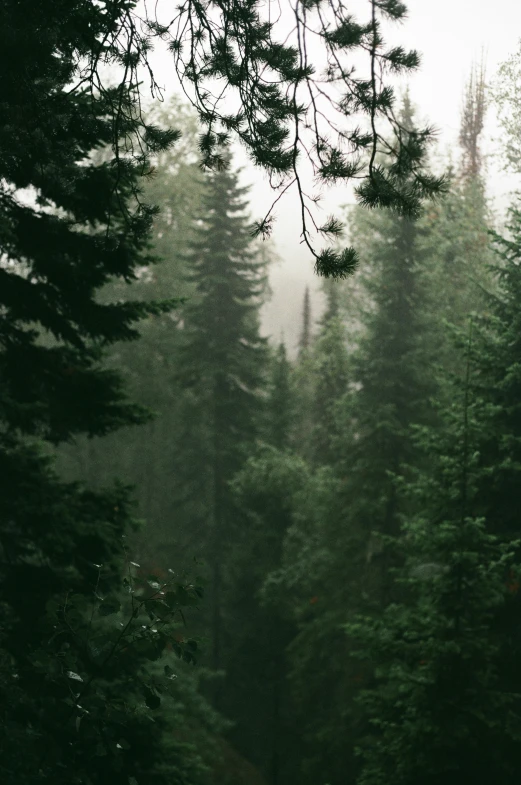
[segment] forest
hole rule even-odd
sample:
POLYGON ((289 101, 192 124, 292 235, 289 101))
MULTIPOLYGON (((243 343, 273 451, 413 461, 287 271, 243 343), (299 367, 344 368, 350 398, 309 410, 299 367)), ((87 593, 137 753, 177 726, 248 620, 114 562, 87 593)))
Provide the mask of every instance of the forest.
POLYGON ((500 128, 498 172, 521 175, 521 45, 490 75, 484 60, 468 64, 470 76, 462 90, 457 149, 444 147, 414 102, 407 79, 420 65, 420 54, 385 42, 392 29, 406 40, 407 8, 398 0, 367 0, 356 18, 341 0, 295 0, 291 40, 269 14, 273 0, 184 0, 176 7, 166 2, 168 21, 135 0, 7 0, 0 6, 0 152, 0 784, 14 785, 520 785, 521 759, 521 203, 515 190, 502 211, 492 193, 485 137, 487 117, 494 116, 500 128), (270 273, 279 255, 271 233, 280 197, 293 200, 299 235, 321 284, 321 300, 303 284, 298 347, 263 329, 263 309, 271 298, 270 273), (319 226, 306 165, 318 186, 337 184, 355 197, 319 226), (238 147, 273 184, 273 206, 259 219, 238 147), (167 49, 179 90, 163 98, 150 54, 156 45, 167 49), (320 56, 306 42, 313 32, 322 48, 320 56))

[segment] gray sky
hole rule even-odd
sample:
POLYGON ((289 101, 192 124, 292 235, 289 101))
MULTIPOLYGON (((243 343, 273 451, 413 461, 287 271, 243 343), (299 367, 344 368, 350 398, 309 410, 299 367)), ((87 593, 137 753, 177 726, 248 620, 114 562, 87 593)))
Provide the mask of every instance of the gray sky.
MULTIPOLYGON (((419 51, 422 61, 420 70, 408 80, 412 99, 418 108, 422 119, 439 128, 439 147, 446 150, 457 143, 462 94, 473 63, 480 60, 481 52, 485 52, 488 80, 493 79, 498 65, 517 49, 521 34, 521 0, 406 0, 410 16, 392 34, 392 42, 419 51)), ((273 298, 264 310, 264 328, 277 340, 283 331, 289 350, 293 350, 298 335, 302 300, 306 284, 316 293, 320 283, 314 275, 312 256, 300 243, 299 206, 292 191, 278 206, 273 238, 280 261, 272 267, 271 278, 273 298)), ((252 214, 259 219, 270 205, 272 195, 263 175, 247 164, 245 156, 238 155, 238 162, 246 164, 243 180, 252 185, 252 214)), ((500 195, 513 186, 501 173, 495 172, 494 162, 489 161, 489 171, 493 195, 500 195)), ((336 189, 324 198, 324 217, 349 199, 349 192, 336 189)), ((157 75, 169 89, 173 83, 168 56, 157 54, 157 75)), ((368 0, 345 0, 356 15, 361 8, 367 16, 368 0)), ((496 133, 492 108, 487 118, 487 132, 489 137, 496 133)), ((321 306, 314 296, 315 311, 321 306)), ((170 0, 163 0, 165 8, 170 5, 170 0)))
MULTIPOLYGON (((406 0, 409 10, 409 17, 401 26, 397 35, 404 46, 417 49, 422 57, 421 69, 409 80, 411 96, 426 121, 439 129, 439 144, 443 150, 457 144, 462 94, 473 63, 480 60, 482 49, 485 53, 488 79, 493 79, 498 65, 517 49, 521 38, 521 2, 516 0, 406 0)), ((320 285, 314 275, 311 257, 299 244, 297 210, 293 197, 293 204, 286 202, 279 211, 279 218, 274 230, 274 239, 282 262, 274 267, 271 275, 273 298, 265 308, 264 317, 265 327, 277 340, 282 330, 291 351, 298 339, 301 305, 306 284, 316 291, 320 285)), ((494 162, 490 159, 488 167, 493 194, 498 196, 512 188, 512 181, 502 173, 494 171, 494 162)), ((487 116, 487 136, 497 136, 492 107, 487 116)), ((332 199, 333 204, 346 202, 341 193, 335 193, 332 199)), ((318 310, 320 303, 315 296, 313 309, 318 310)), ((484 148, 491 151, 494 146, 489 143, 484 148)))

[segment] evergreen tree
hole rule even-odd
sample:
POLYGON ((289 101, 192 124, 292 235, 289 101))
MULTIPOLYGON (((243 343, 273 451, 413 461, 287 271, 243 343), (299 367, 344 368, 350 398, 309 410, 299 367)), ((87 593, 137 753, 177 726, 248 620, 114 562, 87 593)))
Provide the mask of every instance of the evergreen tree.
POLYGON ((297 415, 295 423, 295 448, 299 454, 307 460, 311 460, 313 447, 312 443, 313 423, 313 394, 312 359, 313 329, 309 287, 306 287, 303 300, 301 331, 299 340, 297 361, 294 366, 291 380, 297 415))
POLYGON ((318 464, 334 464, 336 456, 334 446, 338 441, 338 423, 337 408, 348 389, 348 359, 346 333, 340 310, 338 282, 332 281, 326 283, 326 309, 321 321, 321 328, 313 350, 313 361, 312 376, 314 385, 313 396, 313 463, 318 464))
MULTIPOLYGON (((75 444, 62 447, 59 452, 59 467, 67 478, 81 478, 94 487, 102 486, 109 478, 117 477, 134 486, 139 512, 145 523, 132 538, 131 544, 137 561, 156 566, 162 562, 158 555, 166 551, 171 554, 170 564, 179 565, 173 544, 172 520, 177 512, 172 492, 172 465, 178 448, 174 435, 180 427, 180 401, 174 379, 177 353, 181 344, 180 308, 142 320, 139 326, 139 340, 128 344, 120 343, 108 350, 107 365, 121 373, 134 398, 156 415, 140 428, 125 428, 101 438, 75 440, 75 444)), ((115 280, 105 286, 102 293, 103 301, 137 299, 142 300, 190 297, 194 286, 187 278, 188 254, 193 231, 193 214, 200 212, 203 187, 203 175, 199 167, 198 138, 199 130, 196 116, 181 103, 173 100, 167 105, 150 111, 149 118, 161 127, 177 126, 183 135, 174 148, 151 157, 154 173, 144 186, 144 194, 149 201, 161 204, 161 212, 154 217, 151 235, 154 254, 161 258, 161 264, 142 267, 131 287, 115 280)))
POLYGON ((508 535, 516 538, 521 535, 516 500, 519 480, 518 474, 521 463, 521 405, 519 397, 521 381, 519 366, 521 357, 520 322, 519 305, 521 294, 521 211, 518 204, 510 210, 506 237, 495 234, 496 265, 493 269, 497 280, 497 288, 489 293, 486 312, 478 319, 479 376, 475 383, 479 391, 494 406, 494 424, 483 458, 490 467, 490 477, 483 489, 484 512, 497 535, 508 535))
POLYGON ((264 287, 264 265, 253 247, 248 223, 244 213, 246 189, 239 187, 237 174, 229 170, 209 174, 202 216, 193 248, 190 277, 194 287, 194 295, 183 310, 183 344, 178 355, 177 383, 184 397, 183 407, 184 423, 180 434, 175 483, 181 493, 179 518, 189 524, 191 536, 197 538, 197 548, 191 551, 207 561, 210 571, 212 667, 219 670, 225 662, 226 630, 229 623, 225 612, 228 556, 240 533, 238 526, 229 484, 249 453, 258 434, 260 423, 261 391, 264 384, 266 349, 264 340, 260 338, 258 312, 264 287))
POLYGON ((430 205, 421 222, 423 251, 430 260, 428 266, 434 346, 440 364, 444 367, 454 366, 454 346, 441 326, 444 320, 461 327, 466 323, 471 313, 480 310, 485 304, 483 294, 490 286, 489 266, 493 262, 488 232, 491 220, 486 198, 481 148, 481 138, 486 107, 486 97, 483 65, 479 71, 474 67, 464 95, 460 132, 461 162, 459 169, 452 168, 448 175, 449 191, 439 203, 430 205))
POLYGON ((288 360, 285 344, 281 341, 272 359, 272 373, 266 408, 266 442, 279 449, 287 449, 290 443, 294 421, 294 407, 292 398, 291 379, 291 366, 288 360))
MULTIPOLYGON (((521 379, 520 371, 521 345, 519 339, 519 304, 521 293, 521 213, 517 202, 510 210, 506 237, 495 235, 496 264, 494 270, 496 282, 487 299, 486 310, 477 318, 476 345, 474 362, 478 370, 473 381, 473 392, 486 400, 491 409, 489 429, 481 447, 480 461, 483 477, 478 493, 481 514, 486 518, 489 531, 507 541, 519 541, 521 530, 518 504, 521 462, 521 413, 519 399, 521 379)), ((509 583, 511 594, 509 606, 502 611, 499 618, 503 639, 501 676, 505 688, 518 692, 521 687, 517 665, 521 643, 519 625, 519 608, 520 602, 518 578, 511 576, 509 583)))
POLYGON ((254 763, 272 785, 278 785, 298 778, 299 770, 297 763, 302 752, 302 741, 295 723, 295 707, 289 687, 286 648, 296 633, 289 603, 279 600, 278 591, 265 586, 267 577, 279 570, 283 557, 283 545, 294 511, 294 497, 306 479, 306 465, 284 446, 280 449, 263 444, 236 476, 233 485, 236 502, 247 525, 246 536, 241 538, 234 565, 235 578, 232 611, 239 624, 230 661, 231 710, 237 725, 230 735, 239 749, 254 763))
POLYGON ((493 432, 494 408, 487 400, 472 395, 472 353, 467 346, 467 378, 453 389, 452 403, 441 412, 437 428, 420 429, 417 436, 433 461, 428 470, 416 469, 415 478, 405 484, 405 492, 412 496, 421 512, 405 519, 400 538, 394 544, 403 555, 404 565, 396 573, 400 600, 388 606, 381 619, 361 619, 347 628, 350 639, 359 643, 358 655, 375 665, 375 682, 360 695, 374 731, 361 749, 364 763, 359 785, 402 785, 469 782, 486 783, 497 776, 502 782, 515 783, 519 769, 519 743, 521 736, 521 708, 516 685, 505 683, 503 646, 496 622, 499 611, 509 603, 505 577, 515 558, 514 549, 490 532, 488 521, 480 515, 480 487, 487 484, 490 468, 481 465, 480 450, 493 432))
MULTIPOLYGON (((52 448, 80 434, 97 435, 146 419, 146 411, 128 402, 118 374, 102 366, 104 347, 136 336, 136 323, 145 316, 165 312, 172 304, 102 302, 98 292, 109 280, 133 281, 141 268, 153 262, 147 246, 153 210, 139 203, 139 176, 148 168, 148 155, 168 149, 176 134, 143 125, 135 113, 135 95, 113 88, 91 91, 76 84, 94 39, 107 41, 124 10, 113 3, 112 14, 99 4, 54 2, 47 5, 11 1, 1 8, 4 77, 1 179, 2 183, 2 313, 0 323, 0 395, 2 490, 0 521, 0 585, 3 625, 0 643, 1 739, 1 778, 8 783, 125 783, 146 770, 150 782, 163 783, 187 775, 195 756, 176 741, 165 751, 161 719, 156 730, 145 713, 158 707, 157 694, 144 690, 144 661, 162 653, 170 637, 163 628, 154 640, 142 628, 144 606, 116 621, 125 557, 122 539, 135 525, 127 487, 119 485, 95 492, 78 483, 64 482, 53 469, 52 448), (141 134, 141 154, 132 159, 122 153, 141 134), (94 152, 114 146, 108 160, 99 161, 94 152), (130 657, 121 660, 125 642, 130 657)), ((172 607, 162 613, 164 626, 185 603, 172 599, 172 607)), ((100 61, 118 60, 114 50, 100 53, 100 61)), ((176 643, 178 652, 190 650, 176 643)))
POLYGON ((486 109, 486 94, 485 69, 483 61, 479 69, 473 66, 464 98, 464 103, 461 120, 459 141, 463 154, 463 163, 462 170, 465 177, 471 180, 477 180, 482 173, 482 159, 480 147, 480 137, 483 132, 486 109))
MULTIPOLYGON (((306 748, 301 774, 302 781, 312 783, 321 777, 333 785, 356 781, 354 742, 362 719, 353 698, 369 674, 355 663, 347 664, 350 644, 341 630, 347 616, 364 608, 379 609, 388 602, 391 585, 389 574, 395 555, 382 547, 381 534, 398 534, 401 508, 390 474, 420 457, 411 434, 411 424, 427 421, 432 415, 428 397, 435 392, 428 336, 428 286, 420 227, 408 218, 390 212, 367 214, 359 211, 353 215, 351 233, 361 251, 365 293, 361 328, 356 330, 356 351, 350 356, 348 378, 341 322, 332 318, 324 346, 338 354, 341 380, 333 379, 332 399, 344 393, 330 411, 314 412, 314 420, 327 414, 332 431, 328 459, 333 463, 315 472, 297 505, 294 524, 289 529, 279 583, 293 594, 298 633, 290 645, 291 678, 305 730, 306 748), (321 695, 335 696, 329 702, 318 700, 321 695)), ((413 128, 412 108, 406 99, 401 120, 407 129, 413 128)), ((316 378, 322 386, 327 380, 327 360, 316 378)))
MULTIPOLYGON (((435 390, 430 365, 427 310, 428 292, 425 268, 428 261, 423 251, 421 227, 406 217, 384 214, 366 216, 358 213, 358 224, 353 226, 353 234, 358 233, 367 262, 365 280, 367 303, 363 321, 363 330, 353 362, 353 377, 357 385, 347 394, 342 414, 344 455, 338 468, 346 478, 345 499, 351 524, 365 541, 364 556, 370 566, 366 573, 372 588, 366 585, 366 591, 377 591, 383 601, 387 601, 387 579, 389 564, 385 550, 381 551, 375 533, 397 533, 399 509, 394 486, 389 473, 397 473, 401 465, 412 461, 416 451, 411 438, 410 424, 424 422, 430 416, 429 397, 435 390)), ((403 121, 408 128, 413 126, 413 110, 406 97, 403 110, 403 121)))
POLYGON ((302 321, 302 326, 299 341, 299 356, 302 357, 308 352, 311 346, 312 337, 311 336, 312 327, 311 318, 311 308, 309 287, 306 286, 303 300, 302 321))

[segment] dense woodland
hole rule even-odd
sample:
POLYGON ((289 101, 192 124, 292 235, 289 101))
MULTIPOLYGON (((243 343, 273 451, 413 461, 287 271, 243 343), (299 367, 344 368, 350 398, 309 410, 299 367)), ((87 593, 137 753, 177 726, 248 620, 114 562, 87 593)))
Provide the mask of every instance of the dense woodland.
MULTIPOLYGON (((332 246, 314 254, 326 301, 321 313, 304 290, 298 352, 262 334, 260 326, 275 249, 265 238, 269 224, 253 226, 253 210, 228 139, 211 129, 224 122, 272 173, 298 172, 281 130, 296 108, 274 90, 257 93, 225 46, 190 76, 199 97, 198 73, 245 86, 249 133, 239 117, 210 116, 203 100, 153 101, 141 110, 136 70, 148 47, 131 25, 135 2, 51 1, 45 11, 33 2, 9 0, 0 11, 3 117, 0 133, 0 297, 0 782, 12 785, 515 785, 521 769, 521 205, 514 195, 504 220, 490 198, 482 139, 487 110, 502 121, 502 167, 521 173, 521 52, 507 60, 489 89, 483 68, 475 67, 463 96, 458 151, 430 145, 408 92, 360 85, 356 109, 373 121, 354 138, 355 168, 331 145, 322 177, 343 179, 368 166, 357 203, 325 227, 332 246), (120 84, 93 80, 99 61, 124 72, 120 84), (394 120, 382 138, 375 136, 374 118, 392 107, 394 120), (273 124, 257 125, 266 106, 273 112, 273 124)), ((259 37, 247 55, 256 67, 262 43, 271 47, 271 68, 290 84, 312 75, 260 25, 254 2, 220 7, 241 46, 240 31, 259 37)), ((373 21, 366 28, 345 17, 324 42, 347 52, 369 40, 372 63, 382 43, 375 12, 400 20, 406 10, 394 0, 371 4, 373 21)), ((396 71, 416 68, 417 61, 402 49, 391 63, 396 71)), ((157 24, 147 34, 164 38, 168 31, 157 24)))

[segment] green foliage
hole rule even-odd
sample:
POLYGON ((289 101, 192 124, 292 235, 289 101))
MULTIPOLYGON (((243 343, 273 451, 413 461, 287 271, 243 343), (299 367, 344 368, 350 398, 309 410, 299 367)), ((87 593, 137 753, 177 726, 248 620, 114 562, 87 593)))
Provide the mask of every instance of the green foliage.
POLYGON ((283 546, 293 513, 293 498, 307 478, 307 468, 302 460, 282 447, 262 445, 234 478, 233 489, 237 505, 245 521, 243 532, 238 535, 233 554, 234 588, 231 607, 234 617, 240 622, 235 628, 235 645, 230 657, 229 704, 239 723, 231 737, 271 783, 292 781, 299 776, 298 762, 303 750, 301 735, 295 725, 296 709, 288 681, 288 662, 286 648, 296 633, 289 595, 285 598, 280 593, 276 575, 283 561, 283 546), (242 697, 245 693, 249 696, 248 705, 244 705, 242 697))
MULTIPOLYGON (((4 77, 2 147, 2 283, 0 417, 1 421, 2 507, 0 531, 0 580, 3 624, 0 641, 1 781, 21 783, 115 783, 142 782, 203 782, 203 768, 197 753, 180 744, 162 745, 163 721, 152 724, 149 709, 158 711, 158 693, 142 663, 159 657, 167 640, 164 633, 137 632, 142 604, 120 617, 120 585, 123 556, 122 538, 136 529, 129 489, 120 483, 95 491, 78 482, 65 482, 54 472, 53 447, 80 435, 101 435, 148 418, 147 410, 128 401, 118 373, 102 364, 106 347, 137 337, 137 323, 145 317, 160 318, 173 304, 104 297, 100 291, 110 283, 129 284, 154 262, 148 241, 156 210, 142 202, 139 176, 149 169, 151 157, 165 154, 178 135, 138 116, 136 87, 87 89, 97 67, 111 63, 135 74, 135 65, 121 49, 117 31, 132 8, 130 4, 52 1, 44 8, 29 1, 2 6, 2 58, 4 77), (132 643, 125 659, 122 643, 132 643)), ((186 604, 177 591, 173 605, 161 609, 172 616, 186 604)), ((176 644, 176 654, 193 659, 193 643, 176 644)))
POLYGON ((520 168, 521 154, 519 143, 519 129, 521 125, 521 105, 519 101, 519 90, 521 82, 521 52, 519 48, 516 52, 510 56, 501 64, 491 90, 491 98, 496 108, 499 121, 502 131, 501 139, 502 147, 499 163, 504 170, 518 173, 520 168))
POLYGON ((495 533, 516 538, 520 535, 519 516, 516 507, 519 468, 521 464, 520 360, 521 356, 519 302, 521 291, 520 261, 521 255, 521 214, 516 200, 510 211, 506 237, 493 235, 496 262, 492 269, 497 285, 489 294, 485 302, 485 309, 477 322, 476 350, 480 373, 474 382, 478 393, 485 396, 493 408, 491 428, 482 459, 487 462, 491 476, 484 490, 484 511, 495 533))
MULTIPOLYGON (((278 29, 257 1, 181 3, 173 21, 163 22, 131 1, 52 0, 42 8, 31 0, 9 1, 0 11, 3 67, 1 156, 0 483, 0 777, 4 782, 98 785, 191 785, 353 781, 358 771, 353 752, 368 719, 371 742, 362 746, 360 785, 513 781, 519 770, 518 583, 519 377, 519 214, 513 213, 510 239, 495 238, 501 257, 496 288, 487 286, 486 212, 478 143, 484 112, 484 78, 468 90, 462 127, 466 170, 447 198, 416 222, 425 201, 446 189, 446 181, 426 173, 425 154, 431 131, 415 127, 408 98, 399 115, 389 77, 416 69, 420 57, 383 41, 384 23, 403 20, 407 8, 396 0, 371 0, 367 18, 353 18, 341 4, 306 0, 295 9, 295 41, 277 42, 278 29), (270 357, 259 331, 259 310, 265 290, 265 264, 246 216, 246 195, 230 165, 227 145, 234 134, 283 191, 295 184, 303 218, 302 235, 323 277, 344 279, 361 263, 360 324, 347 320, 340 299, 354 289, 331 280, 326 311, 314 342, 308 292, 298 364, 291 369, 283 346, 270 357), (300 177, 303 156, 311 161, 319 186, 359 178, 358 202, 381 213, 354 213, 354 248, 315 250, 306 222, 310 216, 300 177), (180 104, 142 113, 140 80, 156 39, 165 40, 200 121, 180 104), (440 325, 447 315, 458 325, 485 302, 468 355, 472 372, 461 387, 461 363, 440 325), (126 481, 143 481, 137 498, 150 523, 138 534, 130 487, 110 479, 120 472, 126 481), (323 45, 325 72, 315 76, 306 54, 306 38, 314 33, 323 45), (194 553, 206 558, 207 593, 181 569, 194 553), (199 632, 210 635, 209 671, 192 669, 203 648, 199 632), (163 414, 137 437, 115 429, 150 420, 150 408, 163 414), (213 96, 216 83, 220 95, 237 93, 240 101, 230 115, 213 96), (456 381, 438 375, 431 362, 434 350, 456 381), (337 111, 338 124, 324 122, 323 99, 337 111), (119 375, 123 372, 140 404, 130 403, 119 375), (366 69, 351 66, 360 52, 367 56, 366 69), (441 397, 437 416, 428 398, 435 392, 441 397), (356 639, 365 662, 350 658, 356 639)), ((340 236, 343 226, 334 215, 317 230, 328 241, 340 236)), ((271 210, 256 230, 269 235, 271 210)))
MULTIPOLYGON (((182 311, 182 340, 176 359, 175 383, 184 393, 182 400, 182 419, 178 436, 180 448, 179 481, 185 513, 190 509, 191 526, 198 526, 199 515, 207 521, 221 515, 229 518, 227 484, 241 464, 258 431, 257 412, 261 404, 266 346, 258 331, 258 313, 265 285, 264 263, 253 246, 246 217, 245 189, 239 188, 236 174, 227 171, 209 175, 202 216, 190 254, 189 280, 194 288, 194 294, 182 311)), ((212 537, 229 537, 217 527, 212 537)))
MULTIPOLYGON (((55 0, 49 17, 32 16, 33 0, 13 5, 13 16, 6 10, 6 25, 18 32, 6 39, 5 66, 26 73, 18 51, 39 53, 45 46, 66 57, 55 65, 61 67, 62 83, 76 86, 69 94, 87 103, 95 96, 104 101, 112 135, 103 141, 115 144, 116 193, 125 189, 123 175, 137 165, 143 174, 149 170, 143 147, 153 152, 176 140, 178 133, 146 120, 141 113, 141 74, 147 73, 152 96, 161 96, 148 56, 158 40, 166 45, 182 88, 195 106, 204 129, 198 143, 204 166, 219 169, 225 165, 227 144, 234 135, 242 142, 254 163, 277 177, 279 188, 294 186, 301 205, 303 239, 314 256, 321 274, 344 277, 354 270, 357 256, 354 249, 316 251, 306 221, 308 199, 301 186, 301 158, 309 159, 322 182, 342 182, 363 177, 358 193, 361 202, 373 206, 381 203, 411 215, 419 211, 421 200, 442 190, 444 184, 424 171, 418 160, 433 134, 430 129, 407 135, 394 113, 395 97, 386 75, 412 72, 419 66, 419 55, 400 46, 387 47, 383 35, 383 24, 402 20, 407 12, 404 4, 371 1, 366 20, 357 20, 338 2, 328 5, 314 0, 302 4, 296 15, 296 25, 289 38, 282 22, 274 21, 258 0, 237 0, 225 6, 213 0, 181 3, 174 18, 158 16, 158 6, 138 12, 136 3, 113 0, 94 6, 86 0, 78 0, 71 6, 55 0), (324 58, 323 73, 316 74, 307 54, 310 35, 320 41, 324 58), (32 17, 40 38, 32 41, 31 33, 17 31, 17 22, 32 17), (107 88, 104 66, 111 66, 115 85, 107 88), (354 69, 352 60, 357 53, 365 55, 364 67, 354 69), (385 171, 375 164, 377 154, 386 158, 390 165, 385 171), (332 109, 340 116, 340 125, 326 118, 332 109), (229 97, 239 98, 231 112, 229 97), (218 99, 213 93, 215 83, 219 84, 218 99), (364 130, 356 124, 363 118, 364 130), (324 81, 333 91, 323 89, 324 81)), ((261 233, 269 232, 271 209, 257 227, 261 233)))
MULTIPOLYGON (((351 233, 362 259, 355 295, 359 317, 345 320, 345 311, 352 313, 353 287, 330 282, 327 292, 327 305, 320 333, 304 371, 302 362, 295 371, 297 394, 301 396, 306 381, 312 389, 311 439, 306 439, 302 426, 296 428, 302 453, 313 467, 301 493, 293 497, 292 518, 287 533, 281 567, 273 573, 270 584, 287 594, 298 629, 288 649, 291 681, 306 739, 300 777, 311 783, 321 778, 335 784, 357 779, 358 764, 354 758, 354 745, 364 722, 354 697, 370 676, 366 667, 348 659, 349 645, 341 629, 349 613, 377 611, 389 601, 392 588, 389 570, 400 561, 400 555, 382 547, 381 534, 399 534, 400 515, 413 504, 398 497, 391 475, 407 463, 422 465, 427 460, 412 438, 411 424, 431 422, 434 416, 430 399, 438 390, 431 355, 435 342, 431 308, 431 279, 422 225, 389 210, 369 214, 357 208, 350 217, 351 233), (324 703, 321 695, 336 696, 324 703)), ((405 100, 402 121, 409 130, 412 126, 412 108, 405 100)))
POLYGON ((326 310, 321 322, 321 329, 313 349, 313 429, 312 433, 313 459, 314 464, 334 464, 336 456, 334 447, 338 439, 337 407, 349 386, 349 375, 346 333, 340 310, 338 284, 328 281, 325 289, 327 301, 326 310))
MULTIPOLYGON (((146 709, 156 712, 161 706, 162 695, 172 693, 171 677, 174 672, 163 656, 168 648, 172 656, 193 663, 198 641, 180 636, 179 629, 184 619, 184 609, 199 601, 200 587, 166 584, 153 591, 135 589, 134 569, 130 567, 123 587, 113 586, 112 593, 101 594, 103 584, 115 577, 104 567, 93 564, 94 590, 91 594, 68 592, 63 599, 50 599, 46 605, 46 616, 37 629, 42 644, 23 659, 18 656, 16 678, 10 700, 18 699, 17 720, 24 718, 27 725, 26 735, 33 736, 31 755, 20 761, 20 748, 13 749, 13 756, 4 753, 2 763, 5 773, 18 772, 19 781, 30 780, 35 758, 40 781, 102 782, 110 774, 113 782, 127 782, 132 775, 139 781, 146 776, 156 782, 182 782, 201 764, 195 751, 188 754, 181 746, 171 742, 166 745, 172 765, 166 767, 161 742, 168 732, 173 733, 178 721, 176 715, 161 716, 156 722, 146 709), (153 676, 146 664, 162 659, 164 663, 162 677, 153 676), (27 697, 27 685, 39 688, 39 705, 27 697), (39 727, 39 711, 45 714, 45 725, 39 727), (165 767, 164 777, 160 775, 161 766, 165 767)), ((16 722, 6 715, 7 732, 18 737, 16 722)))
POLYGON ((471 396, 471 358, 467 357, 467 379, 453 390, 453 403, 441 412, 436 429, 419 429, 417 438, 432 461, 427 471, 418 468, 412 481, 404 482, 402 490, 413 499, 419 514, 405 518, 399 538, 391 538, 387 541, 402 553, 402 565, 395 573, 400 599, 387 607, 381 619, 362 618, 346 627, 357 656, 375 664, 373 684, 360 695, 374 733, 361 748, 364 763, 360 783, 421 783, 473 781, 486 783, 495 775, 507 782, 514 782, 519 765, 517 752, 521 731, 520 699, 502 680, 502 647, 495 623, 499 610, 507 603, 506 577, 515 557, 515 544, 505 544, 488 530, 486 519, 479 516, 481 487, 488 484, 490 473, 482 464, 480 451, 493 423, 493 408, 486 400, 471 396))
POLYGON ((265 438, 268 443, 283 450, 289 444, 295 416, 291 382, 291 366, 288 360, 285 344, 281 342, 271 358, 271 379, 266 406, 266 415, 265 438))

